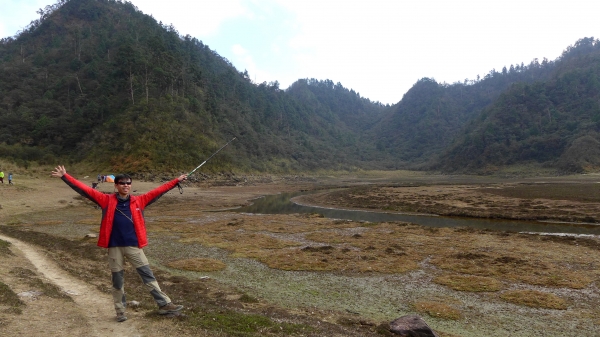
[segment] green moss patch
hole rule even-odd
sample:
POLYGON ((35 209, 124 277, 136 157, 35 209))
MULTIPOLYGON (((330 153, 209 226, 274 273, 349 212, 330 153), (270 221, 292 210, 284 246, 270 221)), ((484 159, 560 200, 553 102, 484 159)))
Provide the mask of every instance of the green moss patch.
POLYGON ((310 332, 314 329, 306 325, 300 324, 281 323, 276 322, 269 318, 264 316, 253 314, 246 314, 228 310, 214 312, 206 312, 194 311, 189 314, 188 321, 190 325, 209 330, 213 330, 223 332, 235 336, 261 336, 273 334, 278 334, 291 335, 310 332))
POLYGON ((6 241, 0 240, 0 256, 15 255, 10 251, 9 247, 11 246, 11 243, 6 241))

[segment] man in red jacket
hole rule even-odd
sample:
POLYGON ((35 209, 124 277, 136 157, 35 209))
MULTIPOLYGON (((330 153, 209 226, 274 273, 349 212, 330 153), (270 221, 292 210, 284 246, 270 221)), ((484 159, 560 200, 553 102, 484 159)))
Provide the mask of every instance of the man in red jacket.
POLYGON ((96 203, 102 210, 102 217, 99 234, 98 246, 108 249, 108 258, 112 276, 114 306, 117 314, 117 321, 122 322, 128 319, 125 314, 126 302, 124 287, 123 266, 125 257, 134 266, 159 307, 158 314, 174 314, 181 310, 183 306, 173 304, 168 296, 162 292, 150 268, 149 263, 142 249, 148 243, 143 211, 148 206, 176 186, 180 182, 187 178, 186 173, 144 194, 137 196, 130 195, 132 179, 128 174, 117 175, 114 180, 115 188, 117 192, 113 194, 106 194, 96 190, 70 176, 64 167, 59 165, 52 171, 52 176, 60 178, 78 193, 96 203))

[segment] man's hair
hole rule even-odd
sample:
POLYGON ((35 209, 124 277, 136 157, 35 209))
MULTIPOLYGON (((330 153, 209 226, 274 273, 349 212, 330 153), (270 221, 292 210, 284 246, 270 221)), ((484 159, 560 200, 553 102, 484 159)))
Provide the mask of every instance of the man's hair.
POLYGON ((116 175, 114 179, 114 183, 117 184, 122 180, 126 181, 128 180, 132 181, 132 178, 127 174, 118 174, 120 175, 116 175))

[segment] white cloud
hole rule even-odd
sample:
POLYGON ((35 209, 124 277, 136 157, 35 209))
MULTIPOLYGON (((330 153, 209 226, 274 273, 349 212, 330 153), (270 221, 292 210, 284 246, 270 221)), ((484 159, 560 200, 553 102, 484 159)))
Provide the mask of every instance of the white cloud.
POLYGON ((217 1, 209 0, 172 0, 168 1, 160 0, 133 0, 132 2, 143 12, 147 14, 151 14, 158 20, 163 22, 163 24, 173 24, 182 35, 189 34, 196 37, 203 37, 210 36, 216 33, 224 22, 228 20, 233 20, 239 17, 253 17, 254 15, 247 6, 246 1, 240 0, 221 0, 217 1))
POLYGON ((234 44, 236 45, 232 46, 232 50, 234 54, 240 56, 244 56, 248 54, 248 51, 240 45, 238 44, 234 44))
POLYGON ((249 52, 249 51, 239 44, 234 44, 231 49, 234 55, 234 60, 230 60, 236 64, 239 71, 247 70, 252 81, 256 83, 268 82, 272 81, 273 77, 270 73, 259 68, 256 63, 253 57, 249 52))
POLYGON ((235 44, 231 48, 235 58, 236 64, 244 66, 242 67, 250 73, 248 74, 256 74, 258 71, 256 64, 254 60, 247 50, 239 44, 235 44))
POLYGON ((556 59, 566 47, 582 37, 598 35, 600 28, 595 17, 600 9, 600 2, 574 0, 567 3, 563 1, 519 0, 490 1, 468 0, 441 1, 353 0, 307 0, 300 2, 292 0, 276 0, 297 15, 298 34, 289 40, 289 48, 294 51, 294 60, 304 72, 303 77, 328 78, 359 91, 364 96, 387 103, 395 103, 421 77, 432 77, 439 81, 453 82, 484 75, 494 68, 498 70, 513 63, 528 63, 534 58, 556 59))

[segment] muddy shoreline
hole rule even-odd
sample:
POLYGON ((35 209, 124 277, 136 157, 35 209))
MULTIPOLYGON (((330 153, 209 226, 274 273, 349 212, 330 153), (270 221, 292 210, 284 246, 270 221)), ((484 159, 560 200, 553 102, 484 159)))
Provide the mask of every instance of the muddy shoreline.
POLYGON ((492 184, 484 186, 454 185, 440 185, 409 187, 395 187, 374 185, 357 187, 332 192, 311 194, 296 197, 295 201, 310 206, 416 215, 456 216, 460 217, 533 221, 541 221, 551 223, 582 224, 600 224, 598 216, 600 209, 600 189, 596 184, 583 187, 579 184, 565 183, 537 185, 512 183, 510 184, 492 184), (594 188, 579 195, 574 195, 575 191, 590 187, 594 188), (557 198, 562 192, 567 196, 563 199, 557 198), (551 190, 554 195, 543 195, 551 190))

